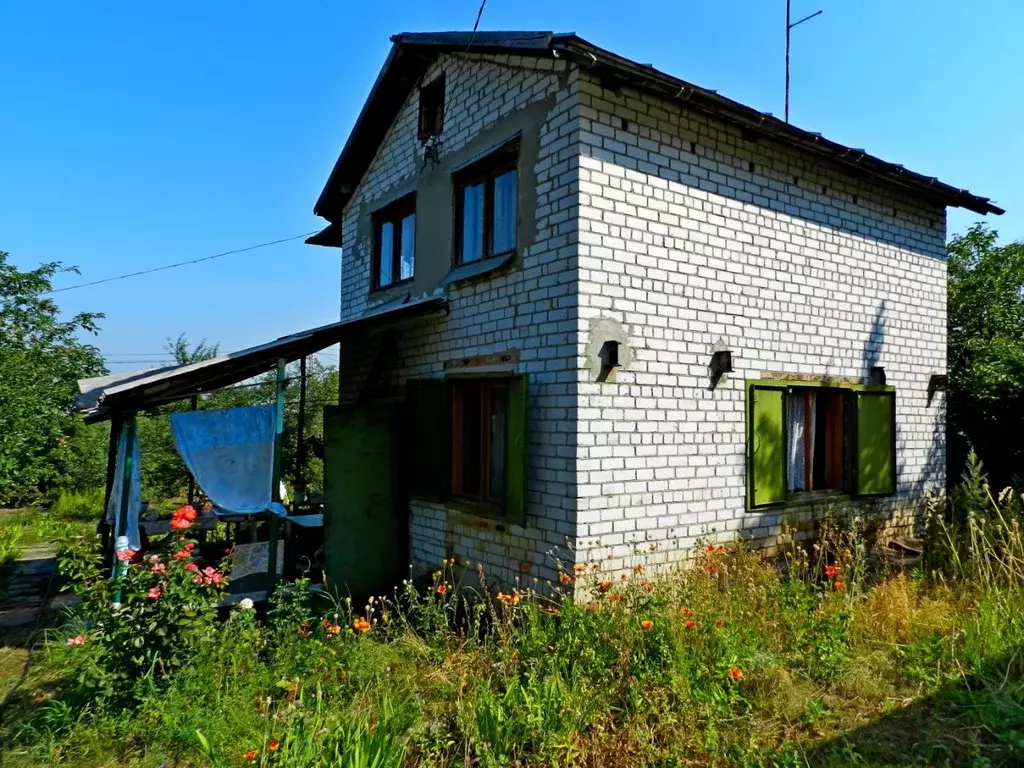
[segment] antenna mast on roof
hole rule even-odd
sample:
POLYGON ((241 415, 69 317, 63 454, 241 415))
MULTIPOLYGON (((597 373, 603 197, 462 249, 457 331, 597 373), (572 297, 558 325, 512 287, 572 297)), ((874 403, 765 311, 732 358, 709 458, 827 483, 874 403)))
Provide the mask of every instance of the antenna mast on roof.
POLYGON ((784 118, 787 123, 789 122, 790 86, 790 46, 791 30, 795 27, 823 13, 821 9, 796 21, 791 23, 791 0, 786 0, 786 24, 785 47, 785 101, 784 118))

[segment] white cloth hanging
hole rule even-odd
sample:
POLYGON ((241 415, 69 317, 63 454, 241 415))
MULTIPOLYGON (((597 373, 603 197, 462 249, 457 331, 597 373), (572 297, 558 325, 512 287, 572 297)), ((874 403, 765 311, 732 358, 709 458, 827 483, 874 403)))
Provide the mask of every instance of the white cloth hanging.
POLYGON ((809 490, 807 482, 808 470, 813 471, 813 466, 807 467, 807 457, 810 456, 813 462, 815 444, 816 418, 816 393, 812 390, 798 390, 789 392, 787 399, 787 435, 788 445, 787 468, 788 489, 792 491, 809 490))

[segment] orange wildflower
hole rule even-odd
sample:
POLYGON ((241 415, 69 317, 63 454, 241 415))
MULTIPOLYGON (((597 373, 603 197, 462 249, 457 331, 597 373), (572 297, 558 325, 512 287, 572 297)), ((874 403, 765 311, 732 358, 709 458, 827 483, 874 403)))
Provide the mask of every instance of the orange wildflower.
POLYGON ((729 678, 735 681, 739 681, 743 679, 743 673, 741 669, 734 666, 729 669, 729 678))
POLYGON ((716 575, 718 572, 718 567, 713 563, 709 563, 707 567, 707 573, 710 575, 716 575))
POLYGON ((622 598, 621 597, 619 593, 615 592, 610 595, 610 599, 613 601, 618 601, 622 598))
POLYGON ((681 615, 687 616, 692 615, 692 610, 686 607, 682 607, 679 611, 681 615))
POLYGON ((688 629, 693 629, 695 626, 695 621, 693 620, 687 620, 685 623, 685 627, 688 629))
POLYGON ((439 584, 436 589, 437 594, 444 595, 448 591, 448 587, 444 584, 439 584))
POLYGON ((604 579, 600 584, 597 589, 600 594, 604 594, 612 587, 613 583, 610 579, 604 579))
POLYGON ((639 623, 641 627, 644 631, 648 631, 653 628, 653 621, 649 620, 644 620, 639 623))
POLYGON ((706 548, 706 552, 712 555, 715 551, 715 546, 712 544, 708 544, 706 548))
POLYGON ((268 751, 276 751, 281 743, 276 739, 272 739, 268 745, 268 751))
POLYGON ((244 760, 251 761, 255 760, 258 755, 258 750, 250 750, 244 754, 244 760))
POLYGON ((563 571, 559 571, 559 580, 561 584, 566 585, 573 583, 574 579, 571 575, 563 571))
POLYGON ((353 622, 352 626, 354 630, 361 632, 366 632, 371 629, 371 625, 366 619, 361 617, 357 617, 353 622))
POLYGON ((725 554, 726 552, 726 547, 723 545, 719 545, 717 549, 717 553, 720 554, 725 554))
POLYGON ((586 570, 586 564, 574 564, 574 572, 577 574, 583 574, 586 570))
POLYGON ((838 566, 834 565, 827 565, 824 570, 826 577, 830 578, 834 578, 838 575, 839 570, 838 566))
POLYGON ((497 596, 499 601, 507 605, 515 605, 520 602, 520 598, 519 594, 515 592, 511 593, 505 593, 499 592, 497 596))
POLYGON ((651 583, 644 583, 642 586, 643 591, 650 593, 654 590, 654 585, 651 583))
POLYGON ((834 588, 838 591, 842 591, 846 589, 846 586, 844 582, 840 581, 837 580, 834 584, 834 588))

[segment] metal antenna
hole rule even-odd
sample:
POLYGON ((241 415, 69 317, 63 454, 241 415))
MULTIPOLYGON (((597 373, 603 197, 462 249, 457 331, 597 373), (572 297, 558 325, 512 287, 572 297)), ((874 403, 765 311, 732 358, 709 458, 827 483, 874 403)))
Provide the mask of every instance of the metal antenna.
POLYGON ((785 103, 784 118, 787 123, 789 122, 790 86, 790 46, 791 30, 797 26, 823 13, 823 10, 819 10, 791 23, 791 0, 786 0, 786 32, 785 55, 785 103))

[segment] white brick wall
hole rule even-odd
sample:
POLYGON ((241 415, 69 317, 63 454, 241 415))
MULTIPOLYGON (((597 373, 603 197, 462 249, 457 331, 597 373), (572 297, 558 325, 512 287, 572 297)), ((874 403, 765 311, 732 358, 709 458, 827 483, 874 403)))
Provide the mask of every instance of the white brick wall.
POLYGON ((944 405, 941 395, 927 406, 929 376, 945 372, 945 210, 864 183, 837 169, 769 143, 743 140, 739 131, 655 98, 628 91, 610 93, 586 76, 582 82, 579 232, 579 401, 577 546, 583 557, 609 558, 606 569, 626 568, 636 551, 655 545, 663 560, 690 549, 698 537, 770 539, 779 533, 781 513, 745 510, 745 381, 772 372, 865 377, 871 365, 883 365, 897 392, 898 494, 892 506, 911 507, 927 488, 942 486, 945 474, 944 405), (635 360, 611 383, 595 383, 585 353, 589 324, 598 316, 624 323, 635 360), (735 370, 711 390, 708 363, 717 344, 732 350, 735 370))
MULTIPOLYGON (((396 363, 387 370, 395 396, 400 396, 406 377, 440 376, 447 360, 519 350, 518 372, 528 374, 530 399, 527 527, 499 525, 427 502, 414 502, 411 511, 411 548, 414 559, 433 568, 448 554, 484 563, 490 577, 512 584, 518 575, 551 579, 555 574, 548 552, 575 535, 575 490, 572 466, 575 456, 576 246, 575 242, 578 114, 577 74, 567 72, 564 63, 507 57, 471 57, 460 67, 461 57, 442 57, 423 78, 428 83, 442 70, 446 73, 446 111, 442 141, 443 153, 457 152, 482 131, 501 127, 503 119, 530 104, 554 97, 540 132, 540 148, 535 167, 537 200, 535 238, 517 268, 449 288, 449 316, 409 321, 402 330, 396 363)), ((419 95, 412 93, 346 210, 343 229, 342 318, 358 314, 367 308, 371 244, 358 238, 358 216, 379 206, 373 201, 422 169, 422 153, 416 134, 419 95)), ((342 402, 351 399, 364 380, 379 344, 379 336, 341 346, 342 402)))
MULTIPOLYGON (((528 104, 552 98, 541 132, 536 166, 536 236, 518 268, 449 289, 450 315, 407 322, 383 376, 397 399, 407 376, 440 376, 446 360, 519 350, 518 371, 530 375, 528 525, 506 529, 435 504, 414 502, 411 511, 412 555, 429 567, 450 554, 485 562, 490 576, 509 584, 520 574, 547 579, 555 575, 547 552, 568 542, 582 559, 598 556, 611 570, 628 567, 635 549, 658 545, 657 560, 687 549, 699 536, 771 538, 779 532, 782 514, 745 511, 744 381, 769 371, 861 377, 877 363, 897 388, 898 507, 913 506, 925 489, 945 482, 944 401, 925 402, 929 376, 945 372, 945 212, 775 145, 746 141, 738 131, 663 101, 626 90, 613 94, 563 62, 480 56, 441 58, 424 80, 447 72, 444 152, 456 152, 484 130, 501 131, 503 120, 528 104), (591 323, 601 317, 624 325, 633 359, 610 382, 596 383, 586 351, 591 323), (733 350, 735 370, 711 391, 707 365, 717 344, 733 350)), ((368 306, 370 244, 360 239, 358 222, 397 185, 408 185, 422 167, 414 91, 346 209, 343 225, 342 318, 357 315, 368 306)), ((356 396, 382 347, 381 335, 342 344, 342 402, 356 396)))

